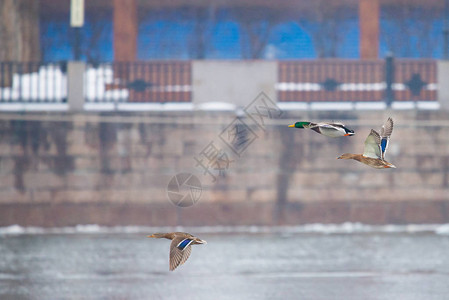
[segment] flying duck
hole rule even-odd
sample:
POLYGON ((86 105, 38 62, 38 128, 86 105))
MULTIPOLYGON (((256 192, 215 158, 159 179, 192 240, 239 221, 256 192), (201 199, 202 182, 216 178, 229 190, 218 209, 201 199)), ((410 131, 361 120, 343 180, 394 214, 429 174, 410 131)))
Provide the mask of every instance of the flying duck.
POLYGON ((207 244, 207 242, 196 237, 188 233, 180 232, 173 232, 169 233, 157 233, 147 236, 149 238, 165 238, 173 241, 170 244, 169 266, 170 272, 174 270, 179 266, 185 263, 189 257, 191 253, 191 245, 202 244, 207 244))
POLYGON ((355 154, 345 153, 336 159, 353 159, 374 168, 380 169, 387 168, 395 168, 397 167, 390 163, 385 160, 385 153, 388 147, 391 134, 393 130, 393 120, 389 117, 385 124, 382 126, 380 134, 372 129, 365 141, 364 154, 355 154))

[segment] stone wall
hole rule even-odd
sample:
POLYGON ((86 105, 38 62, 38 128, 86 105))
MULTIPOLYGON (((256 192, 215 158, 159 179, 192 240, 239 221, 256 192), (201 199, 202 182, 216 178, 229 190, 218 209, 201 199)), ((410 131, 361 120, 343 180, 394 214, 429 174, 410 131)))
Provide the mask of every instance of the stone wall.
POLYGON ((392 223, 449 223, 449 113, 433 111, 367 111, 323 112, 285 112, 282 119, 270 120, 264 130, 243 119, 252 129, 254 140, 238 157, 220 139, 221 134, 235 118, 235 113, 187 112, 183 113, 112 115, 73 115, 61 114, 50 119, 45 115, 32 115, 16 116, 3 114, 0 123, 0 226, 15 224, 49 226, 64 226, 93 223, 108 225, 268 225, 279 224, 361 222, 377 224, 392 223), (371 128, 378 130, 389 115, 393 117, 395 126, 386 159, 396 165, 397 169, 376 170, 356 162, 335 159, 341 154, 347 152, 362 153, 364 141, 371 128), (178 208, 167 200, 166 188, 171 177, 180 172, 194 173, 200 180, 204 188, 200 201, 191 208, 178 208), (329 120, 342 121, 357 132, 355 136, 335 139, 325 137, 308 130, 289 128, 285 126, 295 120, 329 120), (216 169, 211 173, 218 177, 216 182, 199 168, 195 159, 210 142, 224 150, 231 161, 228 168, 223 168, 220 177, 216 169))

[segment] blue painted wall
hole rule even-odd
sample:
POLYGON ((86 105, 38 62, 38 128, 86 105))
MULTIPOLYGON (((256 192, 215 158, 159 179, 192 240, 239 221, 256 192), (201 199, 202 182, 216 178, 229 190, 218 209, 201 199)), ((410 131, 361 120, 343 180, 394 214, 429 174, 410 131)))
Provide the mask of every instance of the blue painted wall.
MULTIPOLYGON (((427 19, 421 19, 412 17, 401 21, 393 19, 386 13, 381 13, 380 57, 384 57, 388 52, 392 52, 398 57, 424 57, 441 58, 443 50, 443 17, 427 19)), ((195 57, 192 47, 195 23, 187 18, 174 21, 170 21, 159 18, 148 20, 142 20, 139 25, 138 48, 138 59, 142 60, 161 59, 190 59, 195 57)), ((287 21, 274 26, 270 32, 268 43, 264 50, 262 58, 267 59, 311 59, 319 57, 317 49, 318 42, 316 32, 320 28, 318 23, 306 22, 299 23, 292 21, 287 21)), ((212 59, 241 59, 245 57, 242 53, 242 39, 244 32, 241 25, 225 15, 214 24, 207 27, 205 58, 212 59)), ((83 60, 108 61, 113 60, 113 35, 112 16, 104 16, 100 18, 94 15, 86 15, 86 24, 81 31, 83 60)), ((73 60, 74 38, 74 32, 69 27, 68 18, 50 19, 41 20, 41 36, 43 59, 47 61, 73 60)), ((359 58, 359 29, 357 16, 338 22, 338 41, 334 42, 336 58, 359 58)), ((332 43, 331 40, 320 34, 321 43, 332 43)), ((330 44, 326 47, 334 47, 330 44)))

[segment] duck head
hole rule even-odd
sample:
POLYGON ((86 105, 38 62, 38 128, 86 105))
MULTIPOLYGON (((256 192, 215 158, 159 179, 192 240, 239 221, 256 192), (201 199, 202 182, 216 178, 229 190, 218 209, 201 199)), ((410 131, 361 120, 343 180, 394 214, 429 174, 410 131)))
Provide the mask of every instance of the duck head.
POLYGON ((356 155, 348 153, 345 153, 340 156, 336 158, 338 159, 354 159, 354 158, 356 155))
POLYGON ((299 128, 304 128, 304 125, 308 125, 311 123, 309 122, 295 122, 297 123, 288 126, 288 127, 299 128))
POLYGON ((170 237, 168 233, 155 233, 151 235, 146 236, 149 238, 163 238, 172 239, 171 235, 170 237))

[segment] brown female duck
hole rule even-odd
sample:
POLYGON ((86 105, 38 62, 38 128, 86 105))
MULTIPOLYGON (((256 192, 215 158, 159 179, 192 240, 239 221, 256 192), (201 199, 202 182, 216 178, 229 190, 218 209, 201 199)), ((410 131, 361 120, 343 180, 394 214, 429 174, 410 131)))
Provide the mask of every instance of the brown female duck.
POLYGON ((385 124, 382 126, 380 135, 376 131, 372 129, 365 141, 365 146, 363 154, 354 154, 346 153, 337 158, 340 159, 353 159, 374 168, 380 169, 385 168, 396 168, 394 165, 388 162, 384 159, 385 153, 388 146, 390 137, 393 129, 393 120, 389 117, 385 124))
POLYGON ((173 232, 169 233, 155 233, 146 237, 153 238, 164 238, 172 240, 170 247, 170 254, 169 259, 170 271, 175 270, 178 266, 184 264, 189 257, 191 253, 191 245, 200 244, 207 244, 207 242, 196 237, 188 233, 180 232, 173 232))

